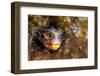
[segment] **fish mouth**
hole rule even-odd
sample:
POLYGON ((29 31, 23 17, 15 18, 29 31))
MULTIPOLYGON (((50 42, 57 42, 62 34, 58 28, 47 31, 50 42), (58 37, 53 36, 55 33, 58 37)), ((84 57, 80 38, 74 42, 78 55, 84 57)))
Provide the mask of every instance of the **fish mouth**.
POLYGON ((52 49, 53 50, 58 50, 56 49, 60 48, 60 44, 51 44, 49 45, 48 43, 48 48, 52 49))

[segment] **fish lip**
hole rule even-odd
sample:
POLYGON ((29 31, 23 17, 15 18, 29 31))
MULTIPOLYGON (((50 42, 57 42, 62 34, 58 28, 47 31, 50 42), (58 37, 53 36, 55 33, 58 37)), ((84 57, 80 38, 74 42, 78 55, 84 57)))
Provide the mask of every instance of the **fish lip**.
POLYGON ((60 47, 60 44, 52 44, 47 46, 50 48, 55 48, 56 49, 60 47))
POLYGON ((51 46, 53 45, 57 45, 60 46, 60 44, 46 44, 51 46))
POLYGON ((60 49, 60 44, 58 43, 45 43, 45 45, 48 49, 57 50, 59 47, 60 49))

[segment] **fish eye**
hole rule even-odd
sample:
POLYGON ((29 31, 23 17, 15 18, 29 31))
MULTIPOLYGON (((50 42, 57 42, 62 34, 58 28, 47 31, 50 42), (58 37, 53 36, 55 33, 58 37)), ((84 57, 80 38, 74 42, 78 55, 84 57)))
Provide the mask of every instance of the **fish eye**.
POLYGON ((58 37, 62 40, 64 39, 64 38, 63 34, 62 34, 58 37))
POLYGON ((54 36, 53 33, 49 32, 46 32, 44 35, 45 38, 51 40, 55 37, 54 36))
POLYGON ((50 40, 54 38, 54 34, 53 33, 49 33, 48 36, 50 40))

